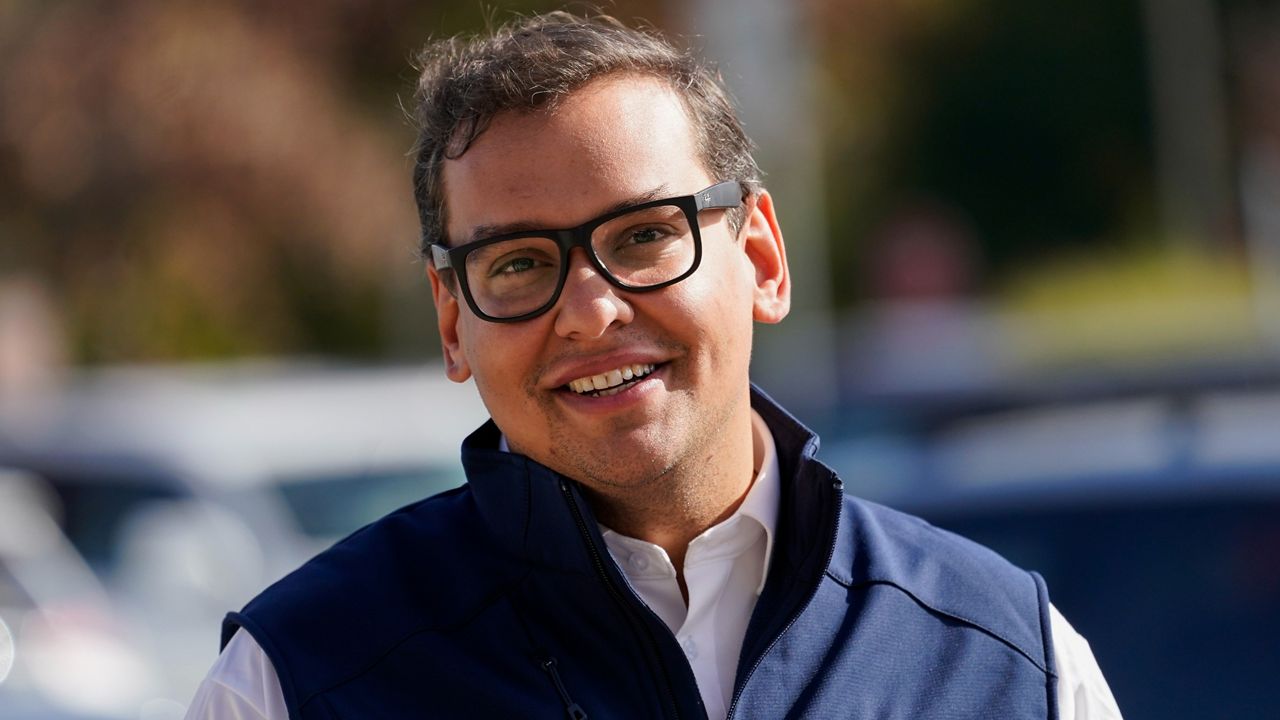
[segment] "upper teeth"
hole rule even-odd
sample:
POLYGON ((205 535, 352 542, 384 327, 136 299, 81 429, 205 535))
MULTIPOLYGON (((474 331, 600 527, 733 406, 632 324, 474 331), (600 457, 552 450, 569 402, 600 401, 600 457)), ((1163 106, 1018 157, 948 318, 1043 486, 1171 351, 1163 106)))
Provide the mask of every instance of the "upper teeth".
POLYGON ((580 393, 586 393, 609 389, 628 381, 642 377, 652 372, 655 366, 651 364, 632 364, 600 374, 580 378, 570 381, 567 385, 574 391, 580 393))

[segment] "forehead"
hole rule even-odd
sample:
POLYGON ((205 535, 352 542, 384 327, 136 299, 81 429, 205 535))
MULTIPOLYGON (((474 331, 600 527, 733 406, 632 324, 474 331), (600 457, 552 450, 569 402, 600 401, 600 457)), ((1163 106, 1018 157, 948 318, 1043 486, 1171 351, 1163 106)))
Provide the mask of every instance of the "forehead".
POLYGON ((525 224, 542 227, 568 227, 588 220, 624 199, 659 191, 669 195, 691 194, 711 183, 697 156, 694 134, 683 103, 665 81, 635 74, 601 78, 572 93, 550 110, 500 113, 460 158, 445 161, 442 175, 448 236, 453 244, 465 241, 472 229, 482 225, 525 224))

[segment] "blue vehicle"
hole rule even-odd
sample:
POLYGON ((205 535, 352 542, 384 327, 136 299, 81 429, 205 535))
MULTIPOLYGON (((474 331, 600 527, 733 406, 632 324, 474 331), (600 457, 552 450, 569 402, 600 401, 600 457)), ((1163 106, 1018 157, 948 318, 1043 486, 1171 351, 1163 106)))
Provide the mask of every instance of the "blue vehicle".
POLYGON ((885 419, 888 407, 899 408, 890 420, 869 423, 824 446, 820 457, 841 472, 850 491, 910 512, 997 550, 1014 562, 1044 574, 1056 605, 1089 642, 1127 720, 1275 717, 1274 678, 1280 675, 1280 384, 1232 376, 1226 381, 1170 382, 1166 379, 1124 389, 1111 386, 923 402, 882 399, 872 404, 885 419))

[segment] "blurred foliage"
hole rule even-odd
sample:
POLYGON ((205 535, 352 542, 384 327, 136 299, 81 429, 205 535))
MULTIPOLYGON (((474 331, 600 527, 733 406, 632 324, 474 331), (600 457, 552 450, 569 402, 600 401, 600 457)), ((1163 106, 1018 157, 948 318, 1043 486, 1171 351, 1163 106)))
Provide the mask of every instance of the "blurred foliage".
MULTIPOLYGON (((393 342, 390 306, 404 302, 403 293, 427 294, 416 257, 416 218, 409 187, 411 127, 397 109, 413 91, 412 55, 427 39, 501 20, 511 11, 544 9, 552 3, 514 3, 499 11, 473 2, 415 3, 404 0, 290 0, 171 3, 136 0, 89 2, 27 0, 0 4, 0 276, 30 274, 51 288, 66 321, 72 358, 82 363, 313 353, 368 357, 387 355, 393 342)), ((420 332, 431 335, 429 318, 421 319, 420 332)))
POLYGON ((1099 363, 1149 363, 1151 358, 1176 359, 1185 364, 1208 363, 1227 357, 1245 357, 1254 351, 1260 329, 1253 305, 1248 270, 1237 258, 1188 250, 1169 252, 1154 246, 1144 249, 1115 248, 1060 257, 1022 274, 1003 291, 1016 326, 1010 334, 1015 343, 1010 352, 1018 363, 1045 366, 1085 366, 1097 368, 1099 363))
MULTIPOLYGON (((88 363, 310 353, 377 359, 434 341, 426 288, 416 256, 416 218, 409 190, 411 127, 398 110, 413 90, 412 54, 426 41, 564 3, 524 1, 490 5, 468 0, 228 0, 200 3, 11 0, 0 5, 0 276, 31 276, 49 288, 64 319, 73 362, 88 363)), ((880 278, 885 262, 909 275, 927 264, 931 277, 901 281, 909 289, 981 294, 1006 286, 1030 265, 1098 250, 1108 253, 1124 238, 1156 238, 1150 105, 1140 3, 1103 0, 807 0, 805 5, 817 53, 833 276, 840 309, 894 289, 880 278), (876 246, 903 230, 944 235, 956 248, 909 248, 883 263, 876 246)), ((606 2, 606 11, 678 32, 673 2, 606 2)), ((1267 5, 1261 0, 1229 0, 1231 8, 1267 5)))
MULTIPOLYGON (((846 103, 830 115, 828 183, 835 265, 848 268, 875 267, 867 258, 884 225, 921 208, 950 217, 960 233, 973 238, 984 277, 998 277, 1065 248, 1096 247, 1138 230, 1150 234, 1152 227, 1153 157, 1139 3, 1104 0, 1025 2, 1018 0, 936 0, 912 2, 854 2, 857 13, 842 12, 849 0, 829 0, 821 30, 827 70, 846 103)), ((837 285, 843 304, 869 293, 867 272, 863 284, 837 285)))
POLYGON ((0 66, 0 210, 4 218, 4 261, 34 271, 55 288, 67 313, 76 358, 90 362, 302 351, 340 351, 377 341, 377 330, 359 330, 369 315, 354 308, 321 318, 296 310, 315 301, 340 309, 347 306, 324 299, 374 297, 390 255, 412 256, 414 215, 405 190, 402 154, 410 136, 390 112, 375 116, 360 112, 344 89, 341 57, 349 8, 343 3, 310 3, 302 14, 280 4, 58 3, 10 5, 4 20, 5 40, 0 66), (358 335, 335 341, 334 324, 356 327, 358 335))

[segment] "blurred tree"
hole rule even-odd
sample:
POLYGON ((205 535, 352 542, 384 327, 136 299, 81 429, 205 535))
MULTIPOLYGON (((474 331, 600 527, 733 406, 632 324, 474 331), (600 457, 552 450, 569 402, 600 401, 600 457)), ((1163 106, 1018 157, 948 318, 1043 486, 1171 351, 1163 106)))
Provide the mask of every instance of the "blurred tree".
MULTIPOLYGON (((369 309, 336 301, 318 324, 295 312, 299 292, 315 299, 371 297, 389 253, 411 254, 414 216, 407 197, 394 127, 362 117, 342 95, 332 56, 306 33, 294 34, 238 5, 124 3, 28 5, 6 17, 7 37, 0 77, 0 135, 7 252, 66 296, 76 355, 84 361, 140 360, 308 350, 349 351, 375 347, 379 332, 364 322, 369 309)), ((309 23, 337 22, 335 3, 309 5, 309 23)))
MULTIPOLYGON (((396 109, 412 90, 411 57, 425 41, 562 3, 525 0, 496 9, 468 0, 229 0, 201 3, 12 1, 0 4, 0 275, 31 275, 46 285, 66 316, 72 357, 82 363, 315 352, 369 358, 426 351, 434 341, 427 294, 415 256, 416 221, 408 184, 412 130, 396 109)), ((1119 237, 1154 236, 1153 163, 1139 3, 996 0, 807 0, 818 50, 834 291, 846 307, 872 293, 873 243, 921 208, 947 220, 971 247, 954 249, 967 264, 963 286, 979 291, 1047 251, 1094 247, 1119 237)), ((678 31, 670 2, 617 1, 607 11, 678 31)))
POLYGON ((405 342, 395 333, 419 335, 427 346, 434 337, 422 268, 415 263, 417 224, 409 187, 411 128, 396 108, 412 94, 414 51, 429 39, 503 20, 512 12, 552 8, 549 2, 512 2, 499 12, 468 1, 413 3, 406 0, 229 0, 213 3, 27 1, 0 4, 0 274, 36 277, 61 300, 74 361, 89 363, 308 353, 381 358, 405 342))
MULTIPOLYGON (((996 276, 1049 251, 1090 246, 1152 226, 1152 158, 1142 36, 1137 4, 1092 0, 1028 3, 1017 0, 963 0, 875 3, 858 0, 826 0, 820 10, 831 22, 822 22, 835 96, 856 99, 830 112, 833 161, 828 168, 837 273, 848 279, 871 251, 856 240, 878 235, 877 227, 918 203, 946 209, 972 226, 979 244, 976 253, 996 276)), ((844 303, 866 295, 865 282, 838 284, 844 303)))

